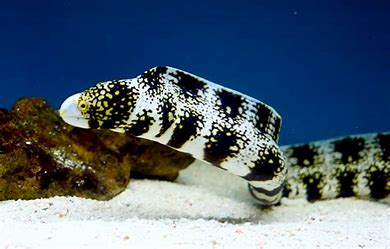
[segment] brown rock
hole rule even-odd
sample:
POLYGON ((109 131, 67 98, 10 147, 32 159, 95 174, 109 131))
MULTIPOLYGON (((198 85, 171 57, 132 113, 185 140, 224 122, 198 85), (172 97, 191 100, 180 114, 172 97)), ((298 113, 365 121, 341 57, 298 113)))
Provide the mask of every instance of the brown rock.
POLYGON ((70 195, 105 200, 111 198, 124 190, 129 182, 130 174, 136 177, 172 180, 176 178, 178 171, 188 166, 193 160, 190 156, 179 153, 169 148, 153 142, 136 138, 123 134, 100 130, 89 130, 72 127, 64 123, 55 110, 50 107, 44 100, 24 98, 16 102, 11 111, 0 109, 0 200, 15 199, 28 199, 61 195, 70 195))

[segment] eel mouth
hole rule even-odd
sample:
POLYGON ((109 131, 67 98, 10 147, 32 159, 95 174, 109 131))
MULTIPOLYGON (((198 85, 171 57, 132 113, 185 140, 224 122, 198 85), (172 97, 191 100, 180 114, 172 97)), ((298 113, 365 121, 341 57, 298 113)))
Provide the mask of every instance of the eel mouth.
POLYGON ((63 120, 65 122, 70 125, 75 126, 81 128, 89 129, 90 128, 89 124, 89 120, 84 117, 80 111, 78 107, 78 101, 80 97, 81 93, 77 93, 67 98, 62 104, 59 110, 59 114, 63 120))

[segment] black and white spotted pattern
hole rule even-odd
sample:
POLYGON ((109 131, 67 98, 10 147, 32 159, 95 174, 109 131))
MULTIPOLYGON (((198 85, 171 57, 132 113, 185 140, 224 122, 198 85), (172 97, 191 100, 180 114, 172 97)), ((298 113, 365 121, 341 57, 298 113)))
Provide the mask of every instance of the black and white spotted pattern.
POLYGON ((195 158, 226 170, 248 181, 250 191, 260 204, 269 205, 278 203, 282 197, 304 197, 311 201, 337 197, 366 196, 378 199, 388 197, 390 190, 390 167, 389 163, 390 145, 388 133, 360 136, 353 136, 307 144, 278 147, 277 142, 282 119, 273 108, 253 98, 178 69, 167 67, 157 67, 149 70, 135 78, 101 83, 79 94, 69 97, 64 103, 60 111, 65 121, 72 125, 87 128, 109 129, 119 132, 126 132, 135 136, 155 141, 177 150, 191 155, 195 158))
POLYGON ((374 199, 382 199, 388 197, 390 193, 390 133, 381 133, 377 134, 371 134, 350 136, 316 142, 307 144, 283 146, 282 149, 287 159, 287 164, 289 168, 285 189, 283 195, 289 198, 306 198, 310 201, 352 196, 367 197, 374 199))
POLYGON ((90 128, 110 129, 155 141, 191 155, 195 158, 206 162, 226 170, 247 180, 254 196, 263 204, 267 205, 276 203, 281 199, 282 187, 286 174, 284 158, 277 144, 277 140, 281 121, 275 110, 260 101, 178 69, 167 67, 157 67, 147 71, 133 79, 103 82, 81 93, 78 101, 78 105, 83 117, 87 120, 90 128))

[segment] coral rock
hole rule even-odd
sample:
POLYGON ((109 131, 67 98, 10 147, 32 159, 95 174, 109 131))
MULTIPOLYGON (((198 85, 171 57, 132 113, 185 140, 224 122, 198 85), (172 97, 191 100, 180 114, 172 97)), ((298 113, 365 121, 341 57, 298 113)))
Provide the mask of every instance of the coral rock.
POLYGON ((15 199, 28 199, 64 195, 78 196, 103 200, 109 199, 124 190, 129 182, 130 174, 134 177, 151 178, 174 180, 178 174, 178 171, 188 166, 193 160, 190 156, 179 153, 169 148, 153 142, 136 138, 123 134, 100 130, 89 130, 72 127, 63 122, 56 111, 49 106, 45 100, 24 98, 15 103, 11 111, 0 109, 0 200, 15 199))

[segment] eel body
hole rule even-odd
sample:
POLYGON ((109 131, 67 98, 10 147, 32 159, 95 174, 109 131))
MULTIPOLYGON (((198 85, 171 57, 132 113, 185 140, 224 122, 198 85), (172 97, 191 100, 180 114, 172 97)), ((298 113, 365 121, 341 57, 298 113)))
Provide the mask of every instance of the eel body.
POLYGON ((311 201, 323 199, 331 199, 335 198, 356 196, 361 198, 378 199, 383 199, 389 197, 390 191, 390 133, 378 133, 348 136, 304 144, 282 146, 281 149, 285 154, 288 171, 285 188, 282 195, 289 198, 305 198, 311 201))
MULTIPOLYGON (((181 70, 169 67, 155 67, 134 78, 100 83, 80 93, 75 94, 66 99, 60 109, 60 114, 65 122, 81 128, 108 129, 155 141, 192 156, 197 159, 226 170, 248 181, 250 192, 261 205, 276 205, 283 195, 289 197, 304 196, 311 200, 320 199, 339 194, 341 190, 345 191, 344 184, 350 184, 352 189, 347 189, 357 194, 370 192, 370 181, 376 177, 366 178, 359 172, 363 169, 374 172, 386 171, 388 181, 389 161, 370 167, 371 161, 363 160, 366 156, 364 148, 380 144, 371 137, 363 137, 363 149, 354 154, 346 155, 333 141, 317 144, 301 145, 279 148, 277 142, 282 118, 273 108, 256 99, 181 70), (337 163, 337 167, 330 168, 331 163, 337 163), (287 166, 291 166, 290 172, 287 176, 287 166), (287 156, 286 162, 283 150, 287 156)), ((386 190, 390 190, 387 181, 386 190)))

